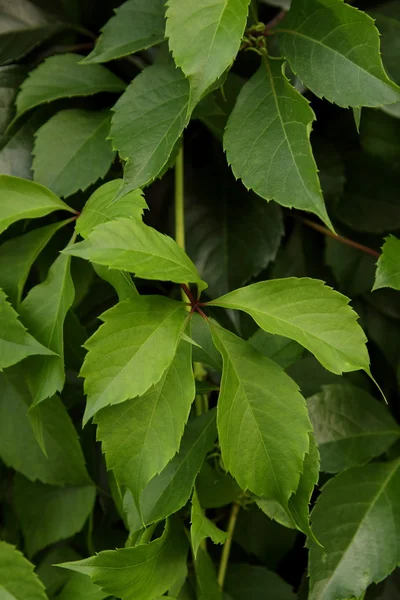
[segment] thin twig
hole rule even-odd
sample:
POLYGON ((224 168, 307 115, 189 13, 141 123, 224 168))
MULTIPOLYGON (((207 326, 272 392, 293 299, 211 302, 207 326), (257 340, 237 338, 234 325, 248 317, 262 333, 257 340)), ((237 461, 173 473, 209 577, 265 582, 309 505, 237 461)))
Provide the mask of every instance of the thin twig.
POLYGON ((230 553, 233 537, 238 515, 240 509, 240 505, 233 502, 230 514, 227 533, 228 537, 224 545, 221 557, 218 574, 217 581, 222 590, 224 583, 229 560, 230 553))

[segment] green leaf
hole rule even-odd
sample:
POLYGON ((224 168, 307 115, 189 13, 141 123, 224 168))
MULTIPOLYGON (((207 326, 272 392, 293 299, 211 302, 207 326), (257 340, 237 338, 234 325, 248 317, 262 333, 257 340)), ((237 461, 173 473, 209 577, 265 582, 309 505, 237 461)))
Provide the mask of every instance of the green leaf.
POLYGON ((354 106, 378 106, 400 101, 400 88, 389 79, 384 69, 380 55, 379 34, 372 19, 366 14, 340 0, 295 0, 285 18, 278 26, 280 50, 287 58, 292 69, 313 93, 343 107, 354 106))
POLYGON ((105 455, 108 469, 112 469, 119 483, 130 489, 138 507, 141 493, 152 478, 163 470, 179 449, 184 428, 188 418, 195 391, 191 357, 191 346, 182 340, 170 365, 164 372, 160 381, 142 396, 115 406, 107 407, 96 415, 95 421, 97 425, 97 439, 102 442, 102 448, 105 455))
POLYGON ((241 494, 241 490, 236 482, 228 473, 222 472, 212 468, 211 465, 205 462, 196 480, 196 488, 200 503, 203 508, 218 508, 231 503, 238 499, 239 495, 241 494))
POLYGON ((159 296, 138 296, 134 298, 121 302, 101 315, 102 325, 86 343, 85 347, 88 351, 80 374, 85 378, 85 391, 87 395, 87 403, 84 419, 85 424, 98 410, 112 404, 117 404, 144 394, 153 385, 159 382, 162 376, 173 360, 181 334, 185 325, 187 313, 184 304, 159 296))
POLYGON ((232 596, 233 600, 255 600, 264 597, 267 589, 268 596, 274 600, 295 600, 296 596, 293 592, 291 586, 282 579, 275 573, 263 567, 245 564, 236 564, 228 569, 225 586, 225 588, 232 596))
POLYGON ((162 472, 151 480, 142 493, 141 502, 142 521, 135 506, 130 492, 126 493, 124 499, 124 508, 127 514, 130 532, 133 533, 142 528, 143 524, 147 526, 174 513, 184 506, 189 499, 191 495, 195 480, 207 454, 213 447, 216 437, 215 410, 211 410, 196 418, 189 421, 186 427, 178 454, 174 457, 162 472))
POLYGON ((46 587, 47 594, 52 598, 71 577, 71 573, 65 570, 52 566, 58 563, 75 560, 78 560, 82 557, 74 550, 66 545, 56 545, 46 551, 37 568, 37 574, 46 587))
POLYGON ((48 189, 41 185, 24 179, 7 175, 0 175, 0 194, 2 198, 0 210, 0 233, 7 229, 10 225, 22 219, 38 218, 58 210, 65 210, 71 212, 75 212, 48 189))
POLYGON ((386 240, 382 248, 382 253, 378 260, 375 281, 373 291, 384 287, 390 287, 400 291, 400 240, 394 236, 391 235, 384 239, 386 240))
POLYGON ((197 0, 168 0, 166 35, 169 39, 169 45, 176 63, 188 78, 190 83, 190 96, 189 113, 195 106, 208 89, 231 65, 239 49, 246 26, 249 0, 218 0, 204 4, 199 11, 197 0))
POLYGON ((317 167, 313 156, 309 138, 312 124, 315 116, 306 99, 291 86, 284 72, 284 63, 265 59, 256 73, 243 87, 238 97, 236 105, 229 118, 224 138, 224 147, 235 177, 242 179, 244 186, 267 200, 273 199, 284 206, 297 208, 315 213, 331 228, 331 224, 327 214, 317 173, 317 167))
POLYGON ((140 189, 131 192, 120 198, 116 197, 122 183, 122 179, 116 179, 99 186, 89 198, 76 222, 76 230, 82 237, 86 238, 97 225, 111 221, 118 218, 127 217, 140 219, 143 213, 143 209, 147 208, 147 204, 140 189))
POLYGON ((35 437, 27 412, 32 400, 28 391, 23 383, 20 371, 11 369, 0 375, 0 457, 6 465, 14 469, 33 481, 38 480, 44 483, 55 485, 86 485, 91 482, 85 467, 84 457, 78 440, 76 431, 64 406, 58 397, 54 397, 45 401, 30 412, 35 413, 42 424, 44 444, 47 451, 47 457, 42 451, 35 437))
POLYGON ((164 593, 172 586, 176 578, 176 571, 187 551, 188 544, 180 524, 176 522, 168 522, 164 532, 161 537, 147 544, 140 544, 134 547, 103 551, 98 554, 87 559, 71 563, 65 563, 61 566, 89 575, 94 582, 107 592, 125 600, 148 600, 164 593))
POLYGON ((275 259, 283 233, 283 221, 280 208, 274 203, 269 204, 254 194, 246 192, 242 185, 235 183, 226 165, 227 177, 224 170, 211 164, 212 157, 206 171, 200 171, 193 183, 193 189, 189 191, 190 204, 185 207, 187 251, 204 279, 208 283, 210 295, 215 297, 235 289, 257 275, 275 259))
POLYGON ((58 112, 37 131, 33 152, 34 158, 33 162, 34 180, 46 186, 59 196, 66 197, 80 190, 84 190, 90 185, 105 176, 115 158, 115 154, 107 137, 109 133, 111 118, 111 112, 107 109, 100 111, 90 111, 79 109, 69 109, 58 112))
POLYGON ((285 336, 296 341, 312 352, 325 368, 337 374, 362 369, 369 373, 369 356, 365 345, 366 337, 357 322, 357 315, 348 305, 348 298, 328 287, 320 280, 305 278, 287 278, 260 282, 234 291, 209 304, 228 308, 242 310, 250 314, 260 327, 268 332, 285 336))
POLYGON ((32 288, 20 306, 21 320, 36 337, 42 343, 52 350, 57 356, 30 359, 24 363, 24 368, 29 387, 32 393, 34 406, 63 389, 65 379, 63 331, 65 318, 74 300, 74 288, 70 270, 71 257, 67 255, 59 255, 50 268, 47 278, 41 283, 32 288))
POLYGON ((4 292, 0 288, 0 371, 20 361, 29 356, 36 355, 53 355, 53 352, 38 342, 35 338, 30 335, 22 324, 18 319, 18 315, 7 300, 4 292))
POLYGON ((4 136, 2 145, 0 152, 0 173, 10 175, 27 179, 32 179, 32 153, 34 142, 34 134, 46 119, 44 114, 45 110, 37 109, 25 120, 20 120, 23 122, 17 126, 13 127, 13 133, 9 136, 4 136))
POLYGON ((56 232, 71 220, 66 220, 35 229, 24 234, 13 238, 3 243, 0 247, 0 285, 8 296, 13 305, 18 305, 21 301, 24 286, 32 266, 36 259, 56 232))
POLYGON ((214 566, 208 553, 201 548, 199 548, 199 552, 197 557, 194 562, 194 566, 196 575, 197 591, 197 600, 222 600, 222 591, 219 585, 218 585, 216 572, 214 566))
POLYGON ((191 526, 190 530, 191 540, 194 558, 196 559, 198 551, 203 540, 210 537, 214 544, 224 544, 228 538, 228 534, 220 529, 211 521, 206 517, 200 504, 196 490, 194 490, 192 498, 191 519, 191 526))
POLYGON ((32 2, 28 0, 14 0, 10 2, 6 0, 1 0, 0 4, 0 8, 2 23, 2 27, 0 35, 0 65, 21 58, 61 29, 61 24, 48 15, 32 2))
POLYGON ((220 327, 214 326, 212 330, 214 341, 223 358, 223 371, 220 394, 218 402, 218 432, 224 466, 235 478, 243 490, 249 490, 258 495, 276 501, 286 508, 289 498, 297 489, 303 466, 304 458, 309 449, 309 435, 311 424, 307 415, 306 404, 296 385, 277 364, 260 354, 246 342, 220 327))
POLYGON ((103 26, 101 34, 97 41, 94 50, 81 62, 88 63, 105 62, 137 52, 162 42, 164 38, 165 23, 164 12, 165 14, 164 0, 128 0, 115 10, 115 15, 103 26))
POLYGON ((188 122, 187 112, 189 99, 189 84, 180 70, 169 64, 155 65, 147 68, 135 78, 115 105, 110 134, 113 144, 123 159, 127 161, 124 173, 124 188, 121 193, 126 193, 146 185, 155 179, 164 169, 176 144, 188 122))
POLYGON ((3 133, 12 118, 14 109, 14 101, 18 88, 24 79, 27 71, 25 66, 19 65, 12 65, 4 67, 0 67, 0 132, 3 133))
POLYGON ((346 384, 333 384, 323 386, 322 391, 308 399, 308 409, 321 455, 321 470, 328 472, 337 472, 354 466, 361 465, 382 454, 400 437, 400 429, 386 407, 360 388, 346 384))
POLYGON ((71 537, 80 531, 93 508, 96 492, 94 485, 79 487, 58 487, 47 485, 37 482, 33 483, 18 474, 14 481, 13 491, 16 513, 20 522, 28 556, 32 557, 40 550, 58 541, 71 537))
POLYGON ((50 57, 32 71, 22 85, 16 100, 16 119, 35 106, 62 98, 93 95, 99 92, 120 92, 124 90, 125 86, 124 82, 102 65, 85 65, 79 64, 83 57, 77 54, 65 53, 50 57))
POLYGON ((212 338, 210 328, 205 320, 201 316, 198 312, 193 312, 191 319, 191 337, 198 346, 194 345, 193 348, 193 359, 195 362, 199 362, 210 367, 218 372, 222 372, 222 362, 220 354, 215 347, 212 338))
POLYGON ((324 487, 311 516, 313 529, 323 548, 311 542, 309 556, 310 600, 334 600, 361 596, 369 584, 383 580, 400 562, 398 539, 400 507, 400 460, 386 463, 376 463, 347 470, 328 482, 324 487))
POLYGON ((0 593, 3 600, 28 600, 47 600, 45 589, 43 585, 34 571, 34 566, 13 546, 3 541, 0 541, 0 593))
POLYGON ((138 295, 137 290, 130 274, 116 269, 111 269, 101 265, 93 264, 93 267, 98 276, 110 284, 114 288, 118 296, 120 302, 134 297, 138 295))
POLYGON ((375 266, 376 260, 372 255, 347 245, 338 243, 336 239, 327 238, 325 244, 325 262, 332 270, 340 290, 347 295, 352 298, 371 291, 376 268, 375 266))
POLYGON ((64 252, 106 266, 130 272, 145 279, 166 280, 182 283, 192 282, 197 284, 203 289, 207 286, 200 278, 195 267, 182 248, 171 238, 146 225, 140 219, 131 219, 124 217, 98 225, 89 235, 86 240, 67 248, 64 252))
POLYGON ((86 575, 78 573, 74 573, 64 587, 59 595, 57 595, 56 600, 104 600, 109 597, 108 593, 101 590, 96 584, 92 583, 91 579, 86 575))
POLYGON ((304 351, 303 347, 296 342, 282 336, 269 333, 259 328, 249 339, 248 342, 257 350, 262 354, 275 362, 285 369, 296 362, 300 359, 304 351))

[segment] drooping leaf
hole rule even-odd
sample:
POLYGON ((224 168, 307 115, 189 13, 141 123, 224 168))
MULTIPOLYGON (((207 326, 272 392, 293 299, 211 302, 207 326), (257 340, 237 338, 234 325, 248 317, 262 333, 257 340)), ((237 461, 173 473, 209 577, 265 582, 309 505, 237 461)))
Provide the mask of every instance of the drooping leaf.
POLYGON ((287 278, 261 282, 236 290, 210 303, 227 308, 242 310, 250 314, 261 328, 268 332, 285 336, 296 341, 312 352, 325 368, 337 374, 344 372, 362 369, 369 373, 369 359, 365 344, 366 338, 357 322, 357 315, 348 305, 348 298, 324 285, 322 281, 306 278, 287 278))
POLYGON ((293 207, 315 213, 331 228, 330 222, 325 206, 309 139, 311 125, 315 117, 306 99, 293 88, 285 76, 283 62, 264 60, 254 76, 243 86, 234 109, 229 118, 224 138, 224 147, 235 177, 242 179, 244 186, 267 200, 273 199, 284 206, 293 207))
POLYGON ((34 406, 63 389, 65 379, 63 331, 65 318, 74 300, 74 288, 70 270, 71 257, 67 255, 59 255, 50 268, 47 278, 41 283, 32 288, 20 306, 21 319, 31 332, 44 344, 54 352, 56 356, 32 358, 24 363, 24 368, 29 386, 32 393, 34 406))
POLYGON ((110 134, 113 144, 123 159, 127 161, 124 173, 124 194, 142 187, 156 178, 166 166, 176 144, 188 122, 187 111, 189 99, 189 84, 180 70, 170 63, 148 67, 135 78, 115 105, 110 134))
POLYGON ((292 590, 291 586, 282 579, 275 573, 263 567, 259 566, 244 564, 234 564, 228 570, 226 578, 225 588, 232 596, 233 600, 245 600, 262 598, 266 594, 275 600, 295 600, 296 596, 292 590))
POLYGON ((115 10, 115 15, 104 25, 100 36, 93 51, 84 59, 82 63, 92 63, 105 62, 137 52, 162 42, 164 38, 165 22, 164 15, 165 11, 164 0, 128 0, 115 10))
POLYGON ((109 597, 108 593, 103 591, 95 584, 91 580, 88 576, 80 573, 73 573, 69 580, 63 588, 59 595, 57 595, 56 600, 104 600, 109 597))
POLYGON ((143 491, 141 498, 142 521, 135 506, 130 492, 125 493, 124 504, 131 534, 137 531, 144 525, 148 525, 164 518, 174 513, 184 506, 190 497, 196 477, 204 461, 205 456, 212 448, 216 438, 215 410, 212 410, 188 422, 182 440, 179 452, 161 473, 153 478, 143 491))
POLYGON ((211 538, 214 544, 224 544, 228 537, 228 534, 220 529, 211 521, 205 515, 200 503, 196 490, 194 490, 192 498, 191 519, 191 526, 190 530, 191 540, 194 558, 196 559, 199 548, 200 548, 201 542, 207 538, 211 538))
POLYGON ((32 481, 39 481, 53 485, 87 485, 90 481, 85 466, 85 462, 75 429, 65 408, 59 398, 54 397, 45 401, 32 410, 40 420, 42 425, 44 444, 47 451, 46 457, 35 438, 27 412, 32 400, 18 370, 10 370, 0 375, 0 456, 5 464, 19 472, 32 481))
POLYGON ((14 0, 11 2, 7 0, 1 0, 0 5, 0 10, 2 22, 2 27, 0 35, 0 64, 4 64, 10 61, 14 61, 24 56, 35 47, 60 30, 62 24, 48 15, 32 2, 28 0, 14 0))
POLYGON ((13 115, 14 106, 14 101, 18 88, 25 77, 27 71, 25 66, 19 65, 8 65, 10 66, 0 67, 0 132, 3 133, 11 120, 13 115))
POLYGON ((200 11, 196 0, 168 0, 166 34, 175 62, 182 70, 188 78, 190 83, 190 98, 189 109, 190 113, 207 90, 225 71, 232 63, 239 49, 246 24, 249 0, 220 0, 204 3, 200 11))
POLYGON ((125 217, 136 218, 140 219, 143 213, 143 209, 147 208, 147 204, 140 189, 134 191, 127 194, 121 198, 116 197, 122 183, 122 179, 116 179, 99 186, 89 198, 76 222, 76 230, 82 237, 86 238, 97 225, 108 222, 115 219, 125 217))
POLYGON ((47 600, 44 586, 34 571, 34 566, 13 546, 4 541, 0 541, 0 590, 2 599, 7 600, 41 600, 47 600))
POLYGON ((375 463, 365 466, 349 469, 329 481, 324 487, 311 516, 313 529, 317 538, 323 547, 311 542, 309 556, 310 600, 334 600, 361 596, 370 583, 380 581, 390 574, 400 561, 398 541, 400 505, 400 460, 385 463, 375 463))
POLYGON ((295 0, 285 18, 278 26, 280 49, 287 58, 292 69, 315 94, 343 107, 354 106, 378 106, 400 101, 400 88, 389 79, 384 69, 380 55, 379 34, 370 16, 340 0, 295 0))
POLYGON ((280 365, 281 367, 285 369, 300 359, 304 351, 303 347, 294 341, 279 335, 271 334, 259 328, 251 337, 248 341, 252 346, 262 354, 280 365))
POLYGON ((42 549, 58 541, 71 537, 81 530, 93 507, 96 491, 93 485, 70 487, 58 487, 47 485, 37 482, 31 482, 21 475, 17 475, 14 481, 13 492, 16 513, 21 525, 26 550, 29 557, 33 556, 42 549))
POLYGON ((179 283, 193 282, 199 284, 202 290, 207 286, 200 278, 195 267, 184 251, 176 243, 173 239, 146 225, 140 219, 129 219, 125 217, 98 225, 89 235, 86 240, 67 248, 64 252, 71 255, 80 257, 102 265, 133 273, 138 277, 149 279, 173 281, 179 283))
POLYGON ((100 316, 103 323, 91 338, 84 344, 88 351, 80 374, 85 378, 85 391, 87 395, 87 404, 84 419, 85 423, 99 410, 111 404, 117 404, 144 394, 155 384, 159 382, 162 376, 173 360, 186 320, 186 312, 184 304, 159 296, 138 296, 134 298, 121 302, 100 316))
POLYGON ((207 171, 199 171, 198 175, 193 181, 192 188, 189 192, 190 203, 185 207, 187 251, 197 267, 201 275, 208 282, 210 296, 216 297, 237 288, 262 271, 275 258, 283 232, 283 226, 281 210, 275 203, 268 203, 254 194, 246 192, 242 185, 235 183, 229 169, 225 165, 226 172, 219 166, 212 166, 214 155, 207 165, 207 171))
POLYGON ((375 281, 373 291, 384 287, 390 287, 400 291, 400 240, 391 234, 385 240, 385 242, 382 248, 382 254, 378 260, 375 281))
POLYGON ((71 212, 75 212, 48 189, 41 185, 21 178, 7 175, 0 175, 0 193, 1 197, 0 214, 0 234, 13 223, 21 219, 34 218, 38 218, 58 210, 65 210, 71 212))
POLYGON ((277 502, 286 508, 289 498, 297 489, 305 455, 309 449, 309 433, 312 429, 307 414, 305 402, 296 385, 277 364, 263 356, 247 343, 229 332, 214 325, 212 330, 214 342, 222 355, 224 363, 220 394, 218 402, 218 432, 224 466, 235 478, 243 489, 277 502))
POLYGON ((321 470, 328 472, 337 472, 355 466, 363 464, 385 452, 400 436, 400 429, 386 408, 366 392, 350 384, 339 384, 324 385, 321 392, 309 398, 307 402, 310 416, 321 455, 321 470))
POLYGON ((66 197, 80 190, 84 190, 90 185, 105 176, 114 159, 115 154, 107 137, 109 133, 111 115, 108 109, 100 111, 90 111, 79 109, 67 109, 57 113, 37 131, 33 153, 34 157, 33 164, 34 180, 46 186, 59 196, 66 197))
POLYGON ((7 300, 5 293, 0 288, 0 371, 25 359, 26 357, 34 355, 53 355, 53 351, 44 346, 28 333, 26 329, 18 319, 18 315, 7 300))
POLYGON ((140 544, 134 547, 103 551, 98 554, 87 559, 71 563, 65 563, 61 566, 90 576, 93 582, 109 593, 115 595, 124 600, 148 600, 166 592, 174 582, 176 578, 176 571, 182 559, 187 553, 188 544, 179 522, 169 521, 162 536, 147 544, 140 544))
POLYGON ((108 469, 112 469, 118 481, 132 492, 135 502, 139 506, 140 494, 152 478, 163 470, 179 449, 183 432, 195 394, 191 355, 191 346, 182 340, 171 363, 164 373, 160 381, 143 395, 133 400, 128 400, 122 404, 107 407, 96 415, 97 437, 102 443, 102 448, 105 455, 108 469))
POLYGON ((73 53, 65 53, 50 57, 32 71, 22 85, 16 100, 16 118, 36 106, 62 98, 91 95, 101 92, 122 92, 125 87, 124 82, 102 65, 81 65, 80 60, 84 57, 73 53))
POLYGON ((3 243, 0 247, 0 285, 8 296, 14 307, 20 303, 24 286, 30 270, 33 264, 40 253, 45 247, 55 233, 70 221, 66 220, 35 229, 24 234, 13 238, 3 243))

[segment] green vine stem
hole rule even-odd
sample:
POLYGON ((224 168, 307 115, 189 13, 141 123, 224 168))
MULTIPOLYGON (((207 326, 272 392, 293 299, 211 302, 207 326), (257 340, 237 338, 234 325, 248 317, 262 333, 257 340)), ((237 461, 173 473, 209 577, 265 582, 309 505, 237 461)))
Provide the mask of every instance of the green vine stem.
POLYGON ((227 531, 228 537, 224 545, 221 557, 218 574, 217 581, 222 590, 224 583, 228 565, 233 536, 240 508, 240 504, 234 503, 233 502, 230 514, 227 531))
POLYGON ((184 213, 184 165, 183 142, 182 141, 175 164, 175 240, 180 247, 185 250, 185 236, 184 213))

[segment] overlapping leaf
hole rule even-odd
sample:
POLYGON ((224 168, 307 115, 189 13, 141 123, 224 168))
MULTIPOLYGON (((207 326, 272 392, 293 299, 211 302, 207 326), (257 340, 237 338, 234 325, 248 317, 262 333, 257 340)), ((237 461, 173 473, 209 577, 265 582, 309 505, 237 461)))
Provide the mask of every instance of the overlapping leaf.
POLYGON ((382 254, 378 260, 375 282, 373 288, 374 290, 386 287, 390 287, 400 291, 400 240, 391 234, 386 239, 382 249, 382 254))
POLYGON ((183 432, 195 394, 191 357, 191 345, 182 340, 171 363, 158 383, 137 399, 128 400, 122 404, 108 407, 98 413, 95 419, 98 426, 97 437, 102 443, 102 449, 105 454, 108 469, 113 469, 119 483, 131 490, 135 501, 138 506, 141 492, 153 477, 162 471, 178 450, 183 432))
POLYGON ((85 389, 87 396, 87 405, 84 418, 85 423, 99 410, 111 404, 117 404, 144 394, 150 387, 158 382, 173 360, 186 319, 185 304, 159 296, 138 296, 118 304, 101 315, 103 323, 85 345, 88 351, 80 374, 85 378, 85 389))
POLYGON ((29 218, 38 218, 58 210, 65 210, 71 212, 75 212, 48 189, 41 185, 21 178, 7 175, 0 175, 0 192, 1 196, 0 217, 0 234, 13 223, 19 220, 29 218))
POLYGON ((0 132, 3 133, 12 118, 14 107, 14 100, 19 86, 22 82, 27 72, 26 67, 21 65, 12 65, 4 67, 0 67, 0 132))
POLYGON ((104 600, 109 597, 108 593, 103 591, 95 584, 91 580, 87 575, 74 572, 58 596, 57 594, 57 600, 104 600))
POLYGON ((378 106, 400 101, 400 88, 389 79, 383 67, 379 50, 379 33, 370 17, 341 0, 296 0, 287 15, 278 27, 280 49, 287 58, 292 69, 315 94, 343 107, 354 106, 378 106))
POLYGON ((109 133, 111 115, 109 110, 97 111, 88 111, 80 109, 68 109, 57 113, 38 130, 33 151, 34 157, 33 164, 34 180, 46 186, 61 197, 66 197, 79 190, 84 190, 90 185, 105 176, 115 157, 115 153, 112 149, 110 141, 106 139, 109 133))
POLYGON ((22 553, 13 546, 4 541, 0 541, 0 590, 4 600, 25 600, 28 598, 31 600, 47 600, 44 586, 34 571, 34 566, 24 557, 22 553))
POLYGON ((362 369, 369 373, 369 359, 365 344, 366 338, 361 328, 357 323, 357 315, 348 305, 348 298, 324 285, 322 281, 305 278, 286 278, 260 282, 234 291, 210 303, 227 308, 242 310, 251 315, 260 327, 266 331, 293 339, 312 352, 325 368, 337 374, 362 369))
POLYGON ((82 62, 89 63, 105 62, 131 54, 147 48, 163 41, 164 37, 165 23, 164 15, 165 11, 164 0, 127 0, 114 12, 116 13, 103 27, 94 49, 82 62))
POLYGON ((259 69, 243 87, 228 122, 224 138, 224 147, 235 177, 241 179, 246 188, 251 189, 266 200, 273 199, 284 206, 297 208, 315 213, 331 228, 330 221, 326 211, 309 138, 312 123, 315 116, 307 101, 289 82, 284 73, 284 64, 280 61, 271 61, 264 59, 259 69))
POLYGON ((214 342, 222 355, 224 364, 220 395, 218 402, 218 429, 222 455, 225 467, 235 478, 244 490, 248 489, 258 495, 277 502, 286 509, 289 498, 297 489, 303 467, 304 458, 309 449, 309 433, 312 429, 307 414, 305 402, 296 385, 279 366, 260 354, 247 343, 224 329, 214 326, 213 331, 214 342))
POLYGON ((200 504, 196 490, 195 490, 192 497, 191 522, 190 534, 194 558, 195 556, 196 559, 198 551, 203 540, 210 537, 214 544, 223 544, 228 537, 227 533, 218 528, 215 524, 206 517, 200 504))
POLYGON ((196 0, 168 0, 166 35, 169 39, 169 46, 173 54, 175 62, 190 80, 190 96, 189 111, 191 112, 206 91, 224 72, 232 63, 239 49, 246 24, 249 0, 209 0, 203 3, 200 10, 196 0))
POLYGON ((32 112, 26 120, 23 120, 19 127, 15 126, 10 136, 4 136, 0 153, 0 173, 26 179, 32 179, 32 153, 34 142, 34 134, 46 119, 45 110, 38 109, 32 112))
POLYGON ((396 460, 388 463, 376 463, 366 466, 349 469, 328 482, 322 492, 311 515, 313 529, 323 548, 310 541, 309 567, 310 585, 309 600, 335 600, 342 598, 360 597, 370 583, 382 581, 400 562, 398 541, 400 530, 400 461, 396 460))

